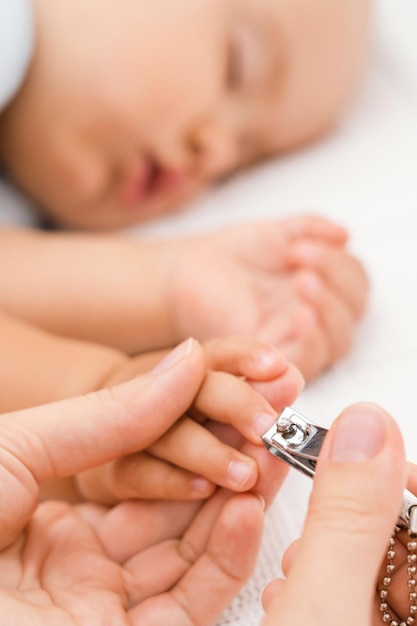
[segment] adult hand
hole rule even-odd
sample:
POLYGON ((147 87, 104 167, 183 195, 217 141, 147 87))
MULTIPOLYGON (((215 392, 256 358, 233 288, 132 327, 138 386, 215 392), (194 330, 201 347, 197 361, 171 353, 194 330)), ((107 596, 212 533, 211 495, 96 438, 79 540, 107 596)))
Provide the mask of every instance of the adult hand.
MULTIPOLYGON (((182 500, 208 498, 219 485, 236 492, 244 492, 252 488, 257 479, 257 465, 251 457, 243 454, 233 445, 228 445, 210 431, 210 422, 229 424, 247 440, 262 447, 261 436, 271 425, 280 411, 297 397, 302 387, 302 378, 295 366, 289 364, 278 350, 249 336, 232 336, 206 342, 203 347, 207 368, 206 376, 189 410, 157 441, 147 449, 77 475, 75 483, 82 498, 102 504, 113 505, 122 500, 142 498, 182 500)), ((152 353, 129 361, 127 369, 123 363, 110 381, 128 380, 136 376, 134 366, 155 366, 158 353, 152 353)))
MULTIPOLYGON (((107 391, 3 416, 0 425, 0 492, 3 505, 0 518, 0 578, 2 619, 3 623, 36 626, 86 625, 109 623, 185 626, 212 623, 251 573, 259 548, 263 523, 262 499, 249 493, 232 496, 221 489, 205 503, 146 502, 124 503, 113 509, 84 504, 73 507, 66 504, 47 502, 36 507, 40 483, 51 478, 66 476, 150 445, 178 418, 191 403, 205 375, 204 359, 198 344, 188 342, 173 352, 157 371, 107 391)), ((272 498, 284 475, 260 448, 252 447, 260 468, 260 477, 254 489, 267 501, 272 498)), ((250 444, 244 444, 243 453, 250 453, 250 444)))
MULTIPOLYGON (((389 539, 398 518, 406 476, 406 468, 402 439, 398 428, 392 418, 380 408, 368 403, 347 408, 336 422, 325 441, 318 466, 305 527, 301 538, 285 555, 283 565, 286 580, 273 582, 264 592, 264 606, 266 610, 265 626, 277 625, 298 626, 305 624, 312 626, 350 626, 354 624, 369 626, 383 624, 377 587, 386 573, 386 560, 383 564, 389 539)), ((406 547, 407 533, 398 541, 397 556, 401 564, 389 589, 389 611, 398 624, 407 619, 410 602, 408 596, 406 547)), ((411 488, 415 488, 417 475, 414 467, 411 488)))

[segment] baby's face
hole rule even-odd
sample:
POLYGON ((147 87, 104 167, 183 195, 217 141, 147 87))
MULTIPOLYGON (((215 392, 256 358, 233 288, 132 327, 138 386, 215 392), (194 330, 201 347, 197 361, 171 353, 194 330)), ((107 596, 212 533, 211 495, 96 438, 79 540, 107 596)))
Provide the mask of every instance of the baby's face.
POLYGON ((71 227, 104 228, 135 224, 175 209, 212 182, 258 159, 293 147, 314 137, 332 123, 348 96, 357 75, 366 39, 367 0, 140 0, 35 0, 38 28, 38 46, 28 80, 0 124, 0 156, 14 179, 34 198, 54 221, 71 227))

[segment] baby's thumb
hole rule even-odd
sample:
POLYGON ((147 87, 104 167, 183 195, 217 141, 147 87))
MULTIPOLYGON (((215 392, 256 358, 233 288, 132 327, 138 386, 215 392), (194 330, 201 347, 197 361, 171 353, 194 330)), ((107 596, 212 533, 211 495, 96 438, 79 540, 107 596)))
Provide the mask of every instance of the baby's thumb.
POLYGON ((392 418, 380 408, 369 404, 360 404, 346 409, 337 420, 326 438, 318 466, 305 527, 285 585, 272 604, 279 603, 281 613, 293 606, 286 624, 335 625, 370 624, 377 576, 389 538, 398 517, 405 480, 405 463, 402 439, 398 428, 392 418))
POLYGON ((204 378, 205 372, 204 356, 198 343, 190 339, 176 347, 152 372, 110 389, 106 389, 83 396, 5 415, 0 422, 0 458, 6 454, 20 460, 31 472, 38 484, 54 477, 71 475, 147 447, 166 431, 188 409, 204 378))

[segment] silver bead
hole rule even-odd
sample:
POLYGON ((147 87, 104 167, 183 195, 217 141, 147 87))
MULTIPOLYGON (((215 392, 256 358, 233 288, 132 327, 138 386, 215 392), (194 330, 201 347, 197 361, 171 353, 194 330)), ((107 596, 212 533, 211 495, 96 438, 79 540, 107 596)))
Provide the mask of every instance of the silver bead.
POLYGON ((409 598, 411 602, 415 602, 417 599, 417 592, 415 591, 411 591, 409 594, 409 598))
MULTIPOLYGON (((386 568, 387 573, 390 574, 394 573, 396 566, 393 564, 388 564, 386 568)), ((416 572, 408 572, 409 574, 410 575, 416 572)))
POLYGON ((395 558, 395 554, 396 554, 394 550, 388 550, 387 555, 388 560, 393 560, 395 558))
MULTIPOLYGON (((380 598, 382 599, 386 599, 388 595, 388 591, 386 589, 382 589, 379 593, 380 598)), ((413 593, 412 591, 410 594, 410 596, 412 592, 413 593)), ((417 596, 417 594, 415 591, 414 594, 415 592, 417 596)), ((411 597, 410 600, 412 600, 411 597)))
POLYGON ((406 621, 407 626, 413 626, 415 622, 415 618, 411 616, 409 616, 406 621))
POLYGON ((396 620, 392 620, 390 626, 399 626, 398 622, 396 620))
POLYGON ((414 565, 410 566, 407 569, 409 575, 414 575, 416 573, 417 569, 417 567, 414 565))
POLYGON ((386 612, 386 613, 383 614, 382 619, 385 623, 390 623, 392 619, 391 614, 386 612))
POLYGON ((417 541, 411 540, 413 541, 409 541, 407 545, 408 550, 411 552, 415 551, 417 548, 417 541))
POLYGON ((392 578, 389 576, 385 576, 387 577, 384 577, 383 581, 383 585, 385 586, 389 586, 391 583, 392 582, 392 578))
POLYGON ((408 581, 408 586, 412 588, 416 586, 417 584, 417 580, 413 578, 410 578, 408 581))
POLYGON ((417 555, 415 554, 410 554, 407 556, 407 560, 410 565, 416 563, 417 561, 417 555))
POLYGON ((417 605, 411 605, 410 604, 409 611, 411 615, 415 615, 417 612, 417 605))
POLYGON ((385 602, 381 602, 380 605, 380 611, 382 612, 386 612, 388 609, 388 604, 385 602))

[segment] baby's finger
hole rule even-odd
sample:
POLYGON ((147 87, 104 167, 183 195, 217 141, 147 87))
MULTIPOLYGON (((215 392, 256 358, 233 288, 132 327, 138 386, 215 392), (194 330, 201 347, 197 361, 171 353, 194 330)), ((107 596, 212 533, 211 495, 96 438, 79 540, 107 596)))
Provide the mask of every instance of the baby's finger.
MULTIPOLYGON (((313 378, 327 366, 331 360, 328 342, 323 332, 322 326, 313 306, 307 302, 305 298, 298 297, 299 300, 287 316, 285 333, 280 335, 279 344, 280 349, 291 363, 295 365, 306 380, 313 378)), ((274 318, 262 330, 262 336, 275 336, 274 323, 274 318)), ((275 407, 269 395, 265 395, 269 402, 275 407)))
POLYGON ((266 450, 264 446, 261 447, 245 441, 241 447, 241 451, 246 454, 251 456, 257 463, 259 476, 257 481, 251 491, 261 496, 265 504, 267 510, 275 498, 288 473, 289 466, 266 450))
POLYGON ((151 499, 188 500, 205 498, 211 495, 215 488, 215 484, 202 476, 155 457, 145 452, 141 452, 124 457, 107 465, 89 471, 77 476, 77 485, 83 497, 88 500, 111 506, 123 500, 132 499, 151 499))
POLYGON ((307 238, 312 238, 327 243, 338 246, 343 246, 347 243, 348 235, 347 230, 324 217, 316 215, 305 215, 303 216, 291 217, 284 219, 281 223, 286 229, 288 234, 294 239, 307 238))
POLYGON ((304 241, 296 245, 292 252, 292 258, 297 265, 314 269, 322 276, 327 283, 351 309, 354 319, 358 319, 364 314, 367 293, 369 288, 369 282, 362 264, 354 257, 341 250, 304 241))
POLYGON ((245 335, 235 335, 227 337, 209 340, 203 343, 204 351, 208 368, 226 372, 239 376, 243 376, 255 380, 270 380, 283 375, 288 367, 288 363, 284 355, 275 347, 262 342, 253 336, 245 335))
POLYGON ((264 397, 277 412, 281 410, 285 406, 292 404, 301 392, 304 386, 304 378, 298 368, 294 365, 290 364, 285 374, 280 379, 278 386, 275 381, 260 381, 246 380, 250 385, 264 397))
POLYGON ((346 303, 338 294, 331 290, 324 280, 314 272, 307 270, 300 272, 297 278, 297 288, 299 293, 315 310, 318 319, 323 329, 323 335, 329 346, 329 363, 334 360, 343 356, 348 352, 351 343, 354 324, 351 308, 346 303))
POLYGON ((150 452, 159 458, 188 470, 216 484, 235 491, 246 491, 254 485, 258 477, 257 465, 255 461, 232 447, 222 442, 206 428, 189 418, 183 417, 175 426, 149 448, 150 452))
POLYGON ((284 341, 280 345, 280 347, 288 358, 300 371, 306 380, 310 380, 319 374, 331 361, 330 347, 317 314, 314 310, 312 305, 305 303, 298 306, 294 312, 292 318, 292 327, 291 331, 284 341))
MULTIPOLYGON (((277 411, 254 389, 244 381, 226 373, 209 371, 204 384, 196 397, 193 408, 203 415, 213 420, 231 425, 247 439, 255 443, 259 443, 259 438, 273 422, 277 411)), ((284 376, 276 380, 276 393, 279 398, 281 386, 287 395, 286 382, 286 377, 284 376)), ((284 407, 286 403, 282 403, 279 409, 284 407)))

